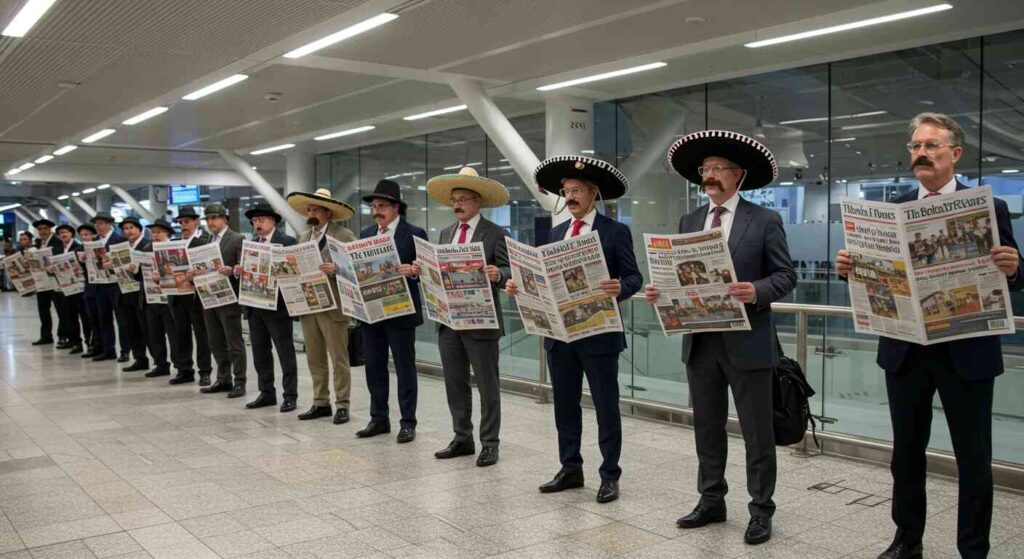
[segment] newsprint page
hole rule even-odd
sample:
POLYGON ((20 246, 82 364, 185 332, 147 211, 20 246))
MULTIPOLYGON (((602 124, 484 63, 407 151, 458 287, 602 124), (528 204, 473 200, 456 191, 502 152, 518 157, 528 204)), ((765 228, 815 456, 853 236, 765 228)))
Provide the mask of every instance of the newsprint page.
POLYGON ((400 259, 394 239, 386 236, 377 236, 344 243, 328 236, 329 251, 336 268, 336 274, 343 313, 366 323, 372 323, 416 312, 406 279, 399 273, 400 259))
POLYGON ((427 317, 454 330, 479 329, 498 329, 499 325, 491 290, 491 285, 484 271, 486 264, 483 243, 445 244, 435 245, 414 236, 417 258, 421 266, 421 283, 427 317))

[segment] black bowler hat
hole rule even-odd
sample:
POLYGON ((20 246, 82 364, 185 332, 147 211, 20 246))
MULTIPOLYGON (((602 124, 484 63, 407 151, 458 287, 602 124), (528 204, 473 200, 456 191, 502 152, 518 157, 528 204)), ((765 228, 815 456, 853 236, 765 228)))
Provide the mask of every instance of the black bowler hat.
POLYGON ((270 217, 274 219, 276 224, 282 222, 282 216, 272 208, 269 203, 265 202, 258 202, 245 212, 245 217, 251 221, 254 217, 270 217))
POLYGON ((66 230, 70 232, 73 236, 76 233, 75 228, 70 225, 66 224, 61 224, 56 227, 55 231, 59 233, 62 230, 66 230))
POLYGON ((132 224, 141 230, 143 227, 141 223, 138 218, 131 216, 123 218, 119 225, 120 228, 123 229, 125 224, 132 224))
POLYGON ((42 226, 47 226, 51 228, 55 227, 56 224, 50 220, 46 218, 42 218, 33 222, 32 226, 35 228, 42 226))
POLYGON ((115 223, 114 219, 109 212, 99 211, 91 218, 90 222, 95 223, 98 221, 105 221, 111 224, 115 223))
POLYGON ((83 230, 90 231, 93 235, 97 235, 98 233, 94 225, 90 223, 84 223, 78 226, 77 231, 79 233, 83 230))
POLYGON ((147 226, 149 229, 156 228, 160 228, 165 230, 169 235, 173 235, 174 231, 173 226, 164 218, 159 218, 147 226))
POLYGON ((377 184, 373 193, 363 197, 362 200, 368 204, 377 199, 385 200, 399 205, 403 211, 406 209, 407 205, 401 198, 400 187, 396 182, 386 179, 382 179, 377 184))
POLYGON ((175 218, 175 222, 179 222, 183 218, 187 218, 200 219, 200 215, 196 211, 194 207, 190 206, 184 206, 179 209, 177 217, 175 218))

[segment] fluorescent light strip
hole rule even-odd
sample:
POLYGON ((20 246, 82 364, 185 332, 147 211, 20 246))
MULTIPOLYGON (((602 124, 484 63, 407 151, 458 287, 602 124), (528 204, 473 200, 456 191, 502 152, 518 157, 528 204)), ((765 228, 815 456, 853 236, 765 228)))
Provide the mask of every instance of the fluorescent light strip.
POLYGON ((78 148, 78 146, 74 145, 67 145, 53 152, 54 155, 59 156, 66 154, 78 148))
POLYGON ((110 188, 110 184, 101 184, 96 187, 97 190, 103 190, 108 189, 110 188))
POLYGON ((4 174, 9 176, 18 175, 21 171, 22 170, 18 168, 14 168, 9 170, 4 174))
POLYGON ((472 167, 479 166, 483 164, 482 162, 474 162, 468 163, 462 165, 458 165, 446 167, 443 168, 443 170, 456 170, 460 169, 464 167, 472 167))
POLYGON ((11 210, 22 206, 19 202, 14 204, 6 205, 7 206, 0 207, 0 212, 11 210))
MULTIPOLYGON (((859 113, 854 114, 833 116, 831 120, 842 120, 865 117, 882 115, 888 113, 885 111, 873 111, 869 112, 859 113)), ((829 120, 829 117, 813 117, 815 118, 810 118, 782 121, 777 124, 782 125, 817 122, 821 122, 829 120)))
POLYGON ((460 105, 458 106, 450 107, 427 112, 409 116, 403 117, 403 120, 410 121, 456 112, 467 109, 467 105, 460 105))
POLYGON ((665 62, 657 62, 629 68, 595 75, 557 83, 535 88, 540 91, 548 91, 572 86, 621 76, 645 71, 660 68, 667 66, 665 62))
POLYGON ((127 125, 134 125, 159 115, 167 111, 169 107, 163 106, 158 106, 124 121, 122 124, 127 125))
POLYGON ((952 9, 952 4, 944 3, 919 9, 838 25, 823 28, 749 43, 743 46, 750 48, 757 48, 845 31, 929 14, 952 9))
POLYGON ((62 196, 58 196, 57 200, 60 201, 66 200, 70 198, 70 196, 68 195, 60 195, 62 196))
POLYGON ((108 136, 112 135, 116 130, 114 129, 105 129, 80 140, 84 143, 92 143, 108 136))
POLYGON ((1004 174, 1013 174, 1020 173, 1020 170, 1016 169, 1007 169, 1000 171, 1004 174))
POLYGON ((45 155, 35 160, 36 165, 37 164, 42 164, 54 159, 54 155, 45 155))
POLYGON ((12 37, 24 37, 27 33, 49 9, 55 2, 55 0, 28 0, 23 7, 0 34, 12 37))
POLYGON ((854 137, 847 137, 843 138, 840 138, 831 140, 831 142, 835 143, 844 142, 851 142, 856 140, 858 138, 854 137))
POLYGON ((296 146, 294 144, 284 144, 267 148, 250 152, 251 155, 260 155, 274 152, 289 149, 296 146))
POLYGON ((347 39, 365 32, 398 18, 398 15, 389 13, 383 13, 356 24, 282 55, 286 58, 299 58, 347 39))
POLYGON ((95 188, 87 188, 82 191, 83 194, 88 194, 95 193, 97 189, 95 188))
POLYGON ((35 164, 31 162, 26 162, 28 163, 23 164, 18 167, 19 170, 24 171, 25 171, 34 167, 36 165, 35 164))
POLYGON ((322 141, 344 136, 355 134, 375 129, 375 126, 365 126, 351 129, 327 134, 315 137, 314 140, 318 141, 322 141))
POLYGON ((182 98, 186 100, 196 100, 240 82, 248 78, 248 76, 243 74, 237 74, 221 80, 187 95, 182 98))
POLYGON ((70 195, 73 197, 79 197, 80 195, 80 193, 78 192, 74 192, 70 195))

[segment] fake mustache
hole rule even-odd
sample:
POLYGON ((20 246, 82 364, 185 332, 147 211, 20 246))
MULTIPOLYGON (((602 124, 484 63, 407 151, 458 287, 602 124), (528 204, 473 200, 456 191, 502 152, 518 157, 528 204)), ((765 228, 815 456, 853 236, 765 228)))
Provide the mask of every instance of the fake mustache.
POLYGON ((912 162, 912 168, 920 166, 929 167, 934 167, 934 163, 930 161, 927 157, 923 156, 919 156, 912 162))
POLYGON ((707 179, 701 182, 701 191, 705 190, 708 186, 713 186, 721 190, 723 188, 721 182, 714 179, 707 179))
POLYGON ((386 218, 381 214, 373 214, 372 217, 375 220, 382 220, 386 218))
POLYGON ((307 217, 306 224, 313 227, 319 226, 320 222, 318 218, 314 216, 307 217))

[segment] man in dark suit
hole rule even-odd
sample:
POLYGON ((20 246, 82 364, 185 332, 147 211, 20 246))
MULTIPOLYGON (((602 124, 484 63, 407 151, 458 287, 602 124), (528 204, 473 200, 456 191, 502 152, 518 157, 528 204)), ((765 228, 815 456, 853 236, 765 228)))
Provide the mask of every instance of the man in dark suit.
MULTIPOLYGON (((256 399, 246 404, 248 410, 277 405, 274 373, 274 363, 271 348, 276 349, 282 370, 283 401, 280 407, 282 413, 295 411, 297 397, 297 366, 293 335, 293 321, 279 292, 277 292, 277 310, 269 310, 246 307, 242 310, 248 321, 254 365, 257 371, 260 394, 256 399)), ((255 205, 244 214, 253 226, 253 238, 255 242, 291 246, 296 244, 295 238, 285 234, 276 228, 283 218, 266 201, 255 205)), ((236 276, 241 274, 241 265, 235 267, 236 276)))
MULTIPOLYGON (((102 354, 93 357, 93 361, 116 360, 118 356, 116 351, 114 327, 116 321, 115 313, 120 313, 120 290, 116 282, 112 283, 95 284, 94 291, 97 313, 97 320, 102 342, 102 354)), ((105 247, 109 250, 110 246, 126 241, 126 238, 113 229, 114 222, 113 217, 107 212, 100 211, 92 218, 91 222, 96 228, 99 241, 103 241, 105 247)), ((106 269, 112 269, 112 263, 106 254, 101 262, 97 262, 97 266, 106 269)))
MULTIPOLYGON (((176 342, 174 318, 165 296, 162 302, 147 302, 144 288, 140 292, 140 297, 144 302, 147 338, 147 344, 154 361, 154 368, 145 374, 146 378, 152 378, 170 375, 170 366, 168 362, 168 354, 171 362, 176 366, 181 363, 176 342)), ((149 230, 152 240, 139 248, 143 252, 154 252, 153 243, 169 241, 174 233, 172 225, 165 218, 159 218, 147 226, 149 230)), ((154 281, 159 281, 159 273, 153 269, 154 281)))
MULTIPOLYGON (((241 323, 242 309, 238 303, 204 310, 204 317, 210 348, 217 365, 217 379, 212 385, 200 389, 200 393, 211 393, 228 392, 227 398, 238 398, 245 394, 247 359, 241 323)), ((237 296, 238 290, 238 281, 233 274, 234 267, 240 263, 243 239, 242 235, 230 229, 228 212, 222 204, 209 204, 204 212, 211 238, 210 243, 218 243, 223 263, 216 272, 229 277, 232 288, 237 296)))
MULTIPOLYGON (((68 354, 78 354, 83 352, 83 338, 88 341, 91 335, 91 327, 84 307, 83 292, 72 295, 63 295, 63 308, 60 320, 65 329, 66 348, 73 350, 68 354)), ((55 250, 54 254, 80 253, 82 245, 75 240, 75 230, 72 225, 62 224, 56 227, 56 234, 61 242, 61 250, 55 250)))
MULTIPOLYGON (((65 339, 62 335, 63 329, 60 323, 62 312, 63 297, 59 290, 53 291, 36 291, 37 308, 40 320, 40 338, 31 344, 35 346, 54 344, 53 333, 53 322, 50 309, 52 305, 58 314, 58 348, 62 349, 68 346, 65 339)), ((53 255, 60 254, 63 248, 62 244, 58 238, 53 232, 54 222, 44 218, 32 222, 38 233, 38 237, 34 241, 35 248, 51 248, 53 255)))
POLYGON ((392 318, 374 323, 361 325, 367 384, 371 397, 371 418, 366 428, 357 432, 357 436, 363 438, 390 432, 389 406, 388 349, 395 364, 401 420, 397 443, 406 443, 415 440, 417 393, 417 378, 415 359, 415 330, 423 322, 418 279, 414 276, 411 264, 415 258, 413 235, 428 240, 424 230, 407 222, 404 216, 407 205, 401 198, 399 184, 385 179, 378 182, 373 194, 362 198, 370 206, 375 224, 364 228, 360 234, 360 239, 378 236, 391 236, 396 244, 401 263, 400 272, 406 277, 416 313, 392 318))
MULTIPOLYGON (((743 539, 747 544, 759 544, 770 540, 775 506, 773 499, 777 471, 773 423, 772 383, 774 367, 779 358, 777 336, 772 322, 771 305, 795 289, 796 280, 781 219, 777 213, 741 199, 738 191, 764 187, 777 179, 777 165, 770 151, 754 139, 729 131, 707 130, 681 137, 669 148, 669 162, 678 173, 692 183, 699 184, 711 202, 680 219, 680 234, 720 228, 726 238, 738 281, 729 283, 728 294, 745 305, 751 330, 738 332, 712 332, 683 336, 683 354, 694 415, 695 439, 699 463, 698 490, 702 495, 694 511, 676 521, 679 527, 691 529, 726 520, 726 479, 728 391, 732 390, 745 444, 747 488, 752 500, 747 507, 751 517, 743 539)), ((653 304, 660 294, 651 284, 646 289, 647 300, 653 304)))
MULTIPOLYGON (((444 459, 475 454, 472 414, 471 367, 480 395, 481 407, 480 438, 482 449, 477 461, 478 467, 490 466, 498 461, 500 421, 499 341, 504 332, 498 289, 503 288, 511 276, 505 240, 506 230, 479 214, 482 207, 501 207, 508 203, 509 192, 500 182, 479 176, 473 167, 465 167, 459 173, 435 177, 427 183, 428 194, 441 204, 451 206, 457 221, 440 232, 440 244, 483 243, 485 262, 484 272, 488 278, 498 322, 497 328, 455 330, 439 323, 437 327, 438 343, 445 380, 448 404, 451 412, 455 437, 446 448, 435 453, 435 458, 444 459)), ((414 275, 420 276, 419 264, 414 266, 414 275)))
MULTIPOLYGON (((618 367, 619 354, 627 347, 624 333, 612 332, 595 335, 568 343, 548 338, 544 340, 552 386, 561 468, 552 480, 538 487, 543 494, 584 486, 583 461, 581 454, 582 412, 580 405, 583 377, 587 378, 598 422, 598 441, 603 460, 599 470, 602 481, 597 493, 597 502, 606 503, 618 499, 621 470, 618 464, 622 442, 619 402, 618 367)), ((642 277, 637 267, 630 228, 597 212, 596 201, 622 197, 628 191, 628 180, 617 168, 601 160, 582 156, 568 155, 552 157, 540 163, 534 174, 537 185, 545 192, 562 194, 572 218, 552 228, 547 243, 560 241, 596 231, 600 239, 610 279, 601 281, 600 289, 618 302, 628 300, 642 287, 642 277)), ((518 286, 511 280, 506 283, 506 291, 513 296, 518 293, 518 286)))
MULTIPOLYGON (((134 357, 134 363, 122 370, 126 372, 144 371, 149 368, 149 360, 146 353, 147 346, 146 321, 144 306, 144 295, 141 285, 142 278, 141 271, 136 270, 133 277, 139 284, 139 289, 135 292, 122 292, 119 303, 126 339, 122 344, 129 348, 134 357)), ((136 217, 125 217, 120 224, 120 229, 130 244, 133 251, 143 251, 151 242, 144 237, 142 223, 136 217)))
MULTIPOLYGON (((193 382, 195 378, 194 366, 199 369, 199 386, 209 386, 212 367, 209 343, 203 309, 198 295, 193 292, 185 295, 168 295, 168 304, 174 317, 176 347, 180 362, 175 364, 178 371, 177 375, 169 380, 169 384, 180 384, 193 382), (195 361, 193 361, 193 336, 195 341, 195 361)), ((200 217, 193 207, 185 206, 180 208, 175 222, 181 226, 181 239, 189 241, 186 248, 193 248, 209 243, 209 237, 200 227, 200 217)))
POLYGON ((81 359, 91 359, 103 354, 103 344, 96 297, 96 285, 90 281, 85 262, 85 254, 84 243, 91 242, 98 238, 98 231, 92 223, 84 223, 77 228, 78 235, 81 240, 81 244, 76 251, 76 256, 86 274, 86 279, 81 301, 83 312, 85 316, 82 320, 83 326, 83 339, 84 351, 78 352, 73 348, 71 353, 81 353, 81 359), (89 332, 85 333, 84 324, 90 324, 89 332))
MULTIPOLYGON (((957 546, 963 558, 982 558, 988 556, 993 501, 992 456, 992 414, 994 379, 1004 371, 1000 336, 985 336, 923 346, 882 336, 878 342, 877 364, 884 369, 893 431, 893 450, 891 465, 893 480, 892 517, 897 529, 894 540, 878 559, 904 559, 921 557, 923 535, 927 516, 926 497, 927 450, 932 418, 934 393, 939 393, 957 460, 959 477, 958 531, 957 546)), ((968 188, 955 179, 955 165, 963 154, 964 134, 959 124, 948 116, 936 113, 921 113, 910 122, 911 141, 907 144, 912 168, 921 185, 916 190, 893 201, 899 203, 950 193, 968 188)), ((1001 246, 989 249, 994 263, 1007 278, 1009 290, 1024 289, 1024 278, 1020 272, 1021 260, 1013 234, 1007 203, 995 197, 994 204, 1001 246)), ((837 274, 847 277, 853 268, 849 251, 840 250, 836 257, 837 274)))

